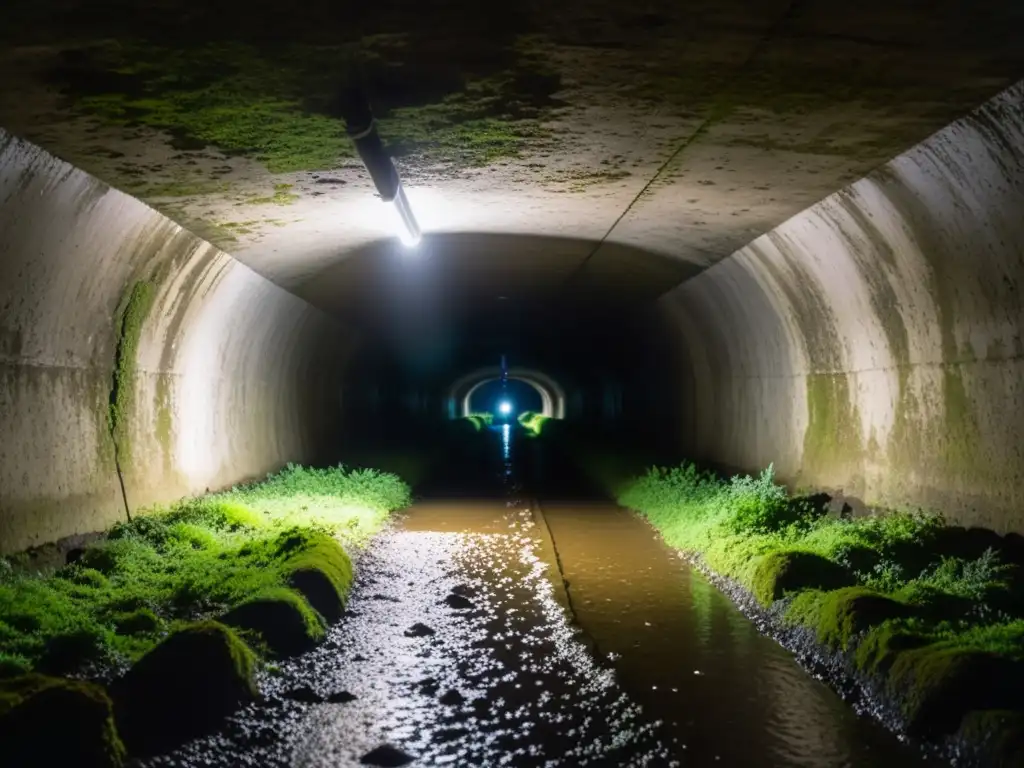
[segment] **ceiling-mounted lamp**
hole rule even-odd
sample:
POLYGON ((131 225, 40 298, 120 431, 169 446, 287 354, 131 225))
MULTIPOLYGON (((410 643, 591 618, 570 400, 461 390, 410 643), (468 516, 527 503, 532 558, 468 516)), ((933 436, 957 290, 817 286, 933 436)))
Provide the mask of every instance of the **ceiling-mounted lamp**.
POLYGON ((380 138, 370 105, 361 90, 355 87, 345 88, 342 98, 341 111, 346 124, 346 128, 383 201, 394 211, 393 216, 400 240, 405 246, 412 247, 420 242, 421 230, 409 204, 398 173, 380 138))

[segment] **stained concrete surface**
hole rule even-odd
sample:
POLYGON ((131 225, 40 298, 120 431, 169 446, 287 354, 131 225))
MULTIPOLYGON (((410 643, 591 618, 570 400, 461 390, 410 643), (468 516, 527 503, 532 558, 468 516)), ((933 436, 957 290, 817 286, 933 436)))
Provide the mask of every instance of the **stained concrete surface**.
POLYGON ((746 469, 774 464, 779 476, 797 486, 824 488, 882 506, 919 506, 944 512, 951 520, 1006 531, 1024 528, 1024 458, 1018 438, 1024 428, 1022 353, 1024 346, 1024 154, 1024 83, 1020 83, 968 116, 854 184, 829 197, 663 297, 659 303, 668 324, 680 330, 686 419, 683 431, 691 455, 746 469))
POLYGON ((341 365, 350 336, 331 320, 143 204, 0 129, 0 441, 0 552, 7 553, 74 534, 102 530, 126 515, 119 470, 130 510, 265 474, 291 460, 314 460, 322 452, 340 390, 341 365), (126 436, 116 463, 109 414, 125 298, 139 281, 153 284, 152 304, 137 331, 138 344, 127 367, 132 373, 123 402, 126 436))

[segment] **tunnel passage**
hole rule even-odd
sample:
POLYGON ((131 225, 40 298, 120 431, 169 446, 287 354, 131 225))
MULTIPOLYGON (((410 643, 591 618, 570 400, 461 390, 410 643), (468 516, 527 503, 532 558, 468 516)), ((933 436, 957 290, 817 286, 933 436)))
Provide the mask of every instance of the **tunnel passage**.
POLYGON ((292 48, 264 46, 267 26, 243 12, 237 26, 211 23, 188 57, 179 55, 201 19, 216 20, 232 2, 176 17, 163 3, 119 20, 88 14, 80 43, 59 39, 83 15, 74 0, 55 9, 46 1, 19 12, 26 25, 0 53, 3 140, 2 387, 2 550, 103 526, 139 505, 244 479, 287 461, 324 457, 379 430, 449 417, 451 382, 508 357, 561 383, 565 420, 622 428, 722 467, 755 470, 770 463, 794 486, 824 488, 884 506, 925 505, 963 521, 1020 531, 1024 462, 1016 435, 1021 432, 1021 110, 1019 10, 1009 5, 969 15, 946 3, 917 25, 899 2, 839 11, 820 3, 751 3, 713 11, 695 2, 664 5, 651 19, 628 5, 604 7, 605 21, 544 5, 519 10, 500 46, 479 38, 480 9, 464 2, 415 23, 385 2, 340 32, 326 4, 301 19, 280 11, 292 48), (324 37, 365 49, 383 138, 392 149, 426 236, 416 251, 402 249, 329 104, 340 64, 324 37), (223 98, 243 91, 252 114, 223 98))

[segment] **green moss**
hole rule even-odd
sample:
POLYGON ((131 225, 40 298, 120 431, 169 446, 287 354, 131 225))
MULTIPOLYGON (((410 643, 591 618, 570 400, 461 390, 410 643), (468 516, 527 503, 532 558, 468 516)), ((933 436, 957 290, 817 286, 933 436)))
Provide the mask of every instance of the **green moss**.
POLYGON ((134 183, 126 183, 121 185, 125 191, 137 197, 146 199, 187 198, 226 194, 235 187, 231 182, 211 181, 199 177, 167 181, 161 181, 139 180, 134 183))
POLYGON ((221 620, 227 625, 254 633, 269 649, 275 656, 289 656, 307 650, 324 639, 326 633, 324 621, 301 594, 292 589, 280 587, 267 590, 238 606, 223 616, 221 620))
POLYGON ((878 625, 870 628, 856 648, 855 663, 858 670, 869 675, 885 674, 890 669, 900 653, 907 650, 921 647, 928 644, 929 640, 925 637, 903 628, 898 622, 884 621, 878 625))
POLYGON ((936 643, 920 648, 906 650, 895 659, 888 678, 888 688, 899 696, 910 732, 930 736, 943 735, 955 732, 966 714, 974 709, 1024 709, 1024 700, 1021 692, 1024 687, 1024 663, 989 652, 957 647, 949 643, 936 643))
POLYGON ((787 611, 786 621, 814 628, 818 642, 834 649, 847 649, 854 638, 871 627, 883 624, 888 620, 907 616, 911 612, 906 605, 873 590, 858 586, 852 586, 830 591, 809 591, 798 595, 787 611))
POLYGON ((79 111, 117 126, 143 126, 169 132, 173 146, 186 151, 213 147, 227 154, 251 157, 273 173, 331 169, 355 155, 333 101, 356 53, 379 112, 381 133, 394 155, 415 153, 426 160, 478 167, 517 154, 528 144, 550 136, 539 122, 555 105, 548 96, 559 88, 559 77, 527 50, 493 45, 482 59, 455 65, 438 56, 434 47, 386 44, 378 37, 366 37, 356 45, 306 46, 296 44, 261 50, 243 44, 194 46, 185 52, 130 40, 92 46, 79 51, 74 72, 64 84, 79 111), (397 99, 393 83, 396 69, 402 71, 403 85, 397 99), (409 94, 426 94, 427 103, 409 103, 409 94))
POLYGON ((133 284, 125 299, 117 326, 117 341, 110 401, 109 421, 118 463, 122 469, 130 469, 132 462, 130 423, 134 415, 137 353, 143 325, 149 313, 153 301, 155 289, 151 282, 139 281, 133 284))
POLYGON ((159 375, 156 379, 155 397, 154 404, 156 416, 155 433, 163 454, 163 463, 165 472, 173 472, 174 468, 173 412, 172 403, 171 378, 166 375, 159 375))
POLYGON ((826 475, 832 471, 839 470, 858 460, 862 449, 862 438, 860 420, 846 374, 808 374, 806 378, 806 392, 808 411, 808 423, 804 434, 803 459, 807 471, 815 476, 826 475))
MULTIPOLYGON (((289 205, 295 202, 299 196, 290 191, 294 185, 286 183, 274 184, 274 191, 272 195, 266 196, 260 196, 256 195, 245 198, 246 203, 254 205, 264 205, 268 204, 279 205, 289 205)), ((233 230, 234 232, 245 233, 252 231, 245 227, 236 227, 233 230)))
POLYGON ((231 629, 217 622, 205 621, 179 629, 142 657, 112 688, 117 725, 132 754, 147 755, 168 751, 183 742, 207 732, 240 707, 255 698, 257 691, 253 678, 255 659, 253 653, 231 629))
POLYGON ((296 534, 286 534, 279 542, 280 552, 296 551, 285 563, 284 572, 290 585, 305 597, 317 612, 331 623, 337 621, 343 613, 352 578, 352 568, 350 559, 341 546, 335 539, 322 535, 308 535, 300 545, 296 545, 296 534))
POLYGON ((938 516, 916 513, 893 513, 851 518, 826 516, 816 499, 779 501, 787 495, 772 484, 770 472, 757 479, 740 476, 727 481, 689 464, 673 468, 655 468, 620 489, 619 502, 642 513, 672 546, 698 553, 713 570, 738 580, 764 604, 791 595, 785 620, 813 629, 820 644, 850 652, 860 672, 883 677, 915 730, 950 733, 968 708, 1024 710, 1024 680, 1024 582, 1015 559, 1021 557, 1015 542, 983 530, 970 531, 944 526, 938 516))
POLYGON ((520 414, 518 418, 518 422, 524 429, 528 436, 535 437, 540 436, 543 430, 545 424, 550 418, 540 414, 527 411, 520 414))
POLYGON ((154 612, 147 608, 140 608, 133 611, 121 613, 114 617, 113 622, 117 632, 126 635, 144 634, 156 632, 161 627, 161 622, 154 612))
POLYGON ((349 470, 342 467, 314 469, 293 466, 262 481, 205 498, 185 500, 168 509, 148 510, 112 527, 106 540, 88 546, 78 561, 48 576, 6 575, 0 580, 0 656, 62 673, 76 671, 87 662, 131 661, 144 655, 160 638, 153 629, 226 612, 258 596, 299 581, 325 615, 337 617, 351 581, 351 564, 335 537, 360 547, 385 523, 389 512, 409 503, 409 487, 395 476, 370 470, 349 470))
POLYGON ((836 563, 815 553, 802 551, 777 551, 760 558, 755 570, 750 590, 762 605, 769 605, 789 592, 800 591, 808 589, 835 589, 852 584, 856 580, 849 571, 836 563))
POLYGON ((125 750, 115 727, 110 699, 100 686, 82 681, 61 679, 36 675, 27 675, 0 681, 0 742, 3 746, 3 763, 12 768, 31 768, 42 765, 74 765, 86 768, 114 768, 123 764, 125 750), (59 724, 59 733, 55 731, 55 724, 59 724))

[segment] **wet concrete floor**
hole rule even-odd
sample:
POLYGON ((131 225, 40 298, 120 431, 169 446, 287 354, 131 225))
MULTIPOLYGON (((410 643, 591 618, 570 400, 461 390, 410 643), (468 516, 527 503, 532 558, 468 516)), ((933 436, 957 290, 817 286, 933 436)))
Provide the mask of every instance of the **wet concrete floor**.
POLYGON ((880 766, 921 764, 921 759, 873 722, 860 717, 738 612, 729 600, 655 538, 653 530, 633 515, 604 503, 491 498, 425 502, 415 506, 361 556, 348 614, 319 649, 284 663, 261 680, 265 698, 233 718, 221 732, 145 764, 155 766, 641 766, 702 765, 771 766, 880 766))

